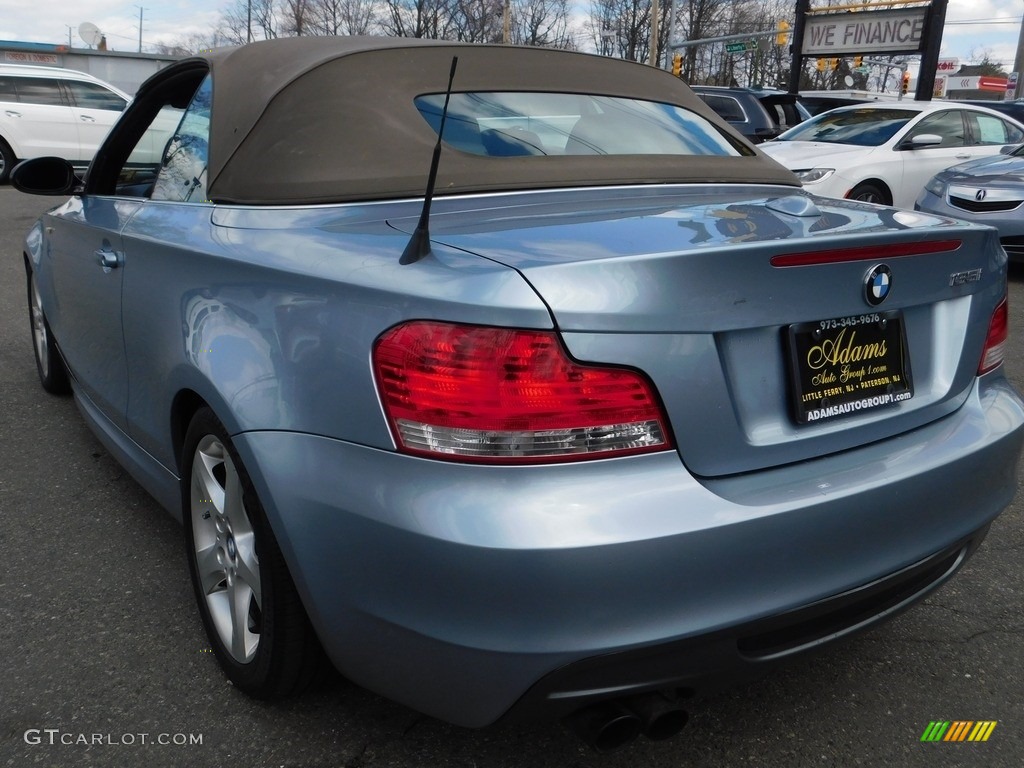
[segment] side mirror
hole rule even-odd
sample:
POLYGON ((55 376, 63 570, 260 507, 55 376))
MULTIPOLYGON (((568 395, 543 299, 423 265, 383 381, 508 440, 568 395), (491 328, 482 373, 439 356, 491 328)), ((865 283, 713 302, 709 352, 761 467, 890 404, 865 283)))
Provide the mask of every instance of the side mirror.
POLYGON ((900 145, 900 150, 912 150, 930 146, 937 146, 941 145, 943 140, 942 136, 935 134, 919 134, 906 138, 900 145))
POLYGON ((54 196, 70 195, 82 182, 76 175, 73 166, 63 158, 47 156, 25 160, 13 167, 10 176, 10 183, 19 191, 30 194, 54 196))
POLYGON ((1005 155, 1013 155, 1017 153, 1017 150, 1021 149, 1024 145, 1018 144, 1009 144, 1001 147, 998 154, 1005 155))

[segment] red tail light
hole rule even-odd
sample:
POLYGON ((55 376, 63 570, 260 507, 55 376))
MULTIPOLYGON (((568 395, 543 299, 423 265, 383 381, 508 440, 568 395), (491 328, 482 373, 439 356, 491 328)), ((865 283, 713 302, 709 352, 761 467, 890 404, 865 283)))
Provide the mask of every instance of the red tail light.
POLYGON ((988 332, 980 364, 978 370, 978 375, 984 374, 1001 365, 1004 359, 1006 343, 1008 338, 1008 304, 1005 296, 994 311, 991 318, 988 332))
POLYGON ((566 354, 555 332, 516 330, 419 321, 396 326, 379 338, 374 349, 374 367, 384 409, 400 449, 437 458, 494 463, 531 463, 578 460, 663 450, 671 447, 664 416, 649 380, 634 370, 578 364, 566 354))

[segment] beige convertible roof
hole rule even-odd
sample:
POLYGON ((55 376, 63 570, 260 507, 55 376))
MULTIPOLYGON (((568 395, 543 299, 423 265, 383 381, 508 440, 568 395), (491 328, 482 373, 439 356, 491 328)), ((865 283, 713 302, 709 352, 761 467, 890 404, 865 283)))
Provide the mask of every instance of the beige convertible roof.
MULTIPOLYGON (((460 57, 452 92, 503 91, 553 92, 626 97, 677 105, 700 114, 733 137, 737 136, 675 76, 641 64, 560 50, 377 37, 301 37, 260 42, 182 61, 153 76, 156 81, 175 68, 195 66, 199 57, 207 62, 214 78, 207 195, 214 201, 256 204, 297 204, 423 196, 436 133, 416 108, 415 97, 445 92, 453 55, 460 57)), ((446 148, 441 157, 436 194, 610 184, 678 182, 758 182, 799 185, 790 173, 759 153, 739 157, 660 155, 618 155, 491 157, 446 148)))

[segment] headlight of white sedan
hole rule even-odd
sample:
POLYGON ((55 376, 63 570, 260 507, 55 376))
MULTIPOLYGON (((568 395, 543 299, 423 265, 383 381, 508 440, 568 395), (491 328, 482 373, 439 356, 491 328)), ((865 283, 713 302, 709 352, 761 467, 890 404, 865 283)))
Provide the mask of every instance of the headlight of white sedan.
POLYGON ((834 173, 835 169, 829 168, 814 168, 810 169, 795 170, 794 172, 803 184, 820 182, 826 179, 834 173))

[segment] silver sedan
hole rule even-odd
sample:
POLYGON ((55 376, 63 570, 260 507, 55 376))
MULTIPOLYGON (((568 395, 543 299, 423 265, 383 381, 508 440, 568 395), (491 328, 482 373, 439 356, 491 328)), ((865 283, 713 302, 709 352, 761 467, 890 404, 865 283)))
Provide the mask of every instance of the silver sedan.
POLYGON ((915 209, 994 226, 999 232, 999 238, 1010 260, 1016 262, 1024 262, 1024 144, 1005 154, 982 158, 952 167, 934 176, 923 189, 915 204, 915 209))

